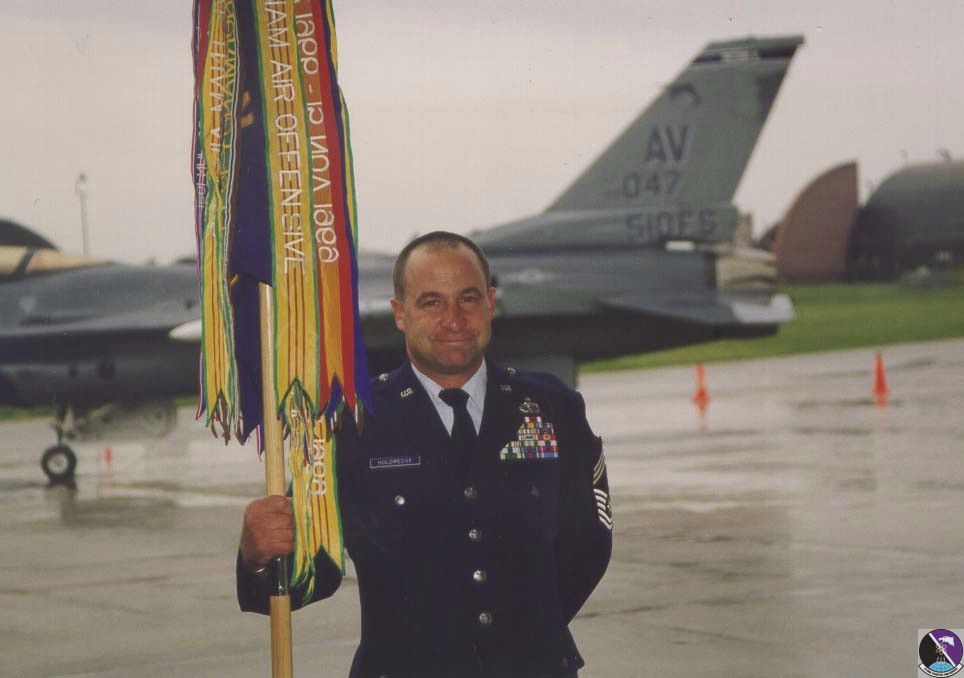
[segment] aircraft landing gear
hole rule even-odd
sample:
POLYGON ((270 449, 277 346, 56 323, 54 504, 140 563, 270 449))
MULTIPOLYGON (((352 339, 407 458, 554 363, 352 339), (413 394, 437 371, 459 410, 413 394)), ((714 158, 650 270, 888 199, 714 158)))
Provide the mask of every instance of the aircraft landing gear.
POLYGON ((73 483, 75 469, 77 464, 76 456, 70 447, 64 444, 57 444, 47 449, 42 456, 41 463, 42 469, 47 476, 51 484, 69 484, 73 483))
POLYGON ((68 485, 73 485, 77 459, 72 449, 64 442, 64 438, 73 437, 75 433, 75 417, 73 407, 68 404, 59 406, 53 425, 57 436, 57 444, 46 449, 41 458, 41 467, 51 485, 63 484, 68 485))

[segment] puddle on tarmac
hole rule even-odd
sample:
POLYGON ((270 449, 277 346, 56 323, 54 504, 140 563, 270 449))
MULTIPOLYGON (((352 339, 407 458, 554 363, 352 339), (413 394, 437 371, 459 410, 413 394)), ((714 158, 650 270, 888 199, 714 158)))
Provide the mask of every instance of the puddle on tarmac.
POLYGON ((82 496, 75 490, 65 487, 54 487, 48 498, 57 509, 61 523, 71 527, 131 527, 137 529, 163 529, 173 527, 180 507, 171 499, 160 497, 95 496, 88 498, 82 496))
POLYGON ((794 427, 790 429, 791 432, 805 435, 818 434, 848 436, 867 436, 875 433, 871 429, 859 428, 831 427, 821 427, 813 426, 811 427, 794 427))
MULTIPOLYGON (((816 400, 791 401, 789 405, 798 410, 821 409, 826 408, 835 410, 842 407, 850 408, 853 407, 861 408, 870 407, 878 407, 876 400, 872 398, 859 398, 855 399, 828 400, 826 399, 816 400)), ((885 403, 885 407, 901 407, 905 403, 900 399, 894 399, 888 398, 885 403)))

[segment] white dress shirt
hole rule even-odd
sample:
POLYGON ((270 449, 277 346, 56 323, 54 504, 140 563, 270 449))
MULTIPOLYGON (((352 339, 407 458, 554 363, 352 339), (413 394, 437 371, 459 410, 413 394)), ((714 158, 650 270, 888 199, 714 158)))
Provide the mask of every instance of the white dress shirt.
MULTIPOLYGON (((487 372, 484 358, 478 369, 461 388, 468 393, 467 410, 478 434, 481 426, 487 382, 487 372)), ((412 363, 412 368, 416 376, 428 394, 446 429, 450 435, 454 424, 454 409, 439 397, 439 392, 445 389, 420 371, 412 363)))

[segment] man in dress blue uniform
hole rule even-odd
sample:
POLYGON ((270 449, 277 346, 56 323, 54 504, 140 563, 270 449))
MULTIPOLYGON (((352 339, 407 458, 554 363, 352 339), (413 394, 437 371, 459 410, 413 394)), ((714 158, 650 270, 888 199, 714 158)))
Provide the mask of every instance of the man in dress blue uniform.
MULTIPOLYGON (((397 327, 404 333, 409 361, 397 370, 374 380, 372 408, 361 436, 347 420, 338 434, 337 470, 345 542, 357 574, 361 611, 361 639, 350 673, 351 678, 573 678, 583 663, 567 627, 602 577, 611 553, 612 515, 601 440, 590 431, 581 396, 550 375, 518 372, 487 363, 483 356, 490 339, 495 296, 486 259, 474 243, 460 235, 437 231, 416 239, 401 252, 395 266, 392 307, 397 327)), ((268 567, 274 557, 293 550, 293 519, 289 500, 276 496, 255 500, 245 510, 237 573, 239 603, 243 610, 268 611, 268 567)), ((312 603, 333 594, 342 578, 325 554, 319 555, 312 603)), ((293 591, 292 604, 299 607, 301 594, 293 591)))

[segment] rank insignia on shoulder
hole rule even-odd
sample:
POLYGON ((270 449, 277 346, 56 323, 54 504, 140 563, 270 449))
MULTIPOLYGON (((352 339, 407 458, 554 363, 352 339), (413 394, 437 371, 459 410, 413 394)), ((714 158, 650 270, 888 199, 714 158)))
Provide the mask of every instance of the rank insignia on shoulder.
POLYGON ((605 472, 606 472, 606 465, 604 452, 603 454, 602 450, 593 471, 593 484, 597 485, 605 472))
POLYGON ((503 392, 512 392, 512 386, 508 384, 500 384, 500 390, 503 392))
POLYGON ((552 422, 544 421, 541 416, 526 416, 516 435, 515 440, 510 440, 500 452, 500 461, 513 461, 533 459, 558 459, 558 445, 552 422))
POLYGON ((613 514, 611 501, 608 493, 601 489, 595 488, 594 492, 597 511, 597 517, 602 525, 611 532, 613 528, 613 514))
POLYGON ((400 397, 404 399, 404 398, 408 398, 410 396, 414 393, 413 388, 409 387, 400 392, 400 397))
POLYGON ((527 415, 540 414, 540 408, 538 404, 532 401, 529 397, 525 397, 523 402, 519 405, 518 410, 522 413, 527 415))

